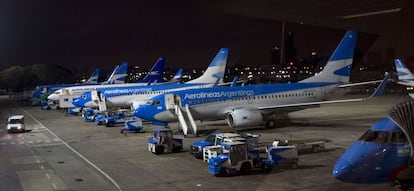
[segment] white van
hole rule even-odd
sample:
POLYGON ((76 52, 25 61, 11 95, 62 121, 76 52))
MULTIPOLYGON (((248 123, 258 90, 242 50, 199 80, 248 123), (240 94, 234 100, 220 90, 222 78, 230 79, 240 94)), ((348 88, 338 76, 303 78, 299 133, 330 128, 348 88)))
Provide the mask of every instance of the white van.
POLYGON ((22 115, 16 115, 8 118, 7 123, 7 131, 8 133, 19 132, 25 132, 24 116, 22 115))

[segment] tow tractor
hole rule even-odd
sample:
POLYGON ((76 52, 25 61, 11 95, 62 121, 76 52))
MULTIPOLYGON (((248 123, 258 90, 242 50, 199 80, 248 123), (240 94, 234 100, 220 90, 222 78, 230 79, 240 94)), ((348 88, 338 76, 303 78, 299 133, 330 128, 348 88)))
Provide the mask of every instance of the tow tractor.
POLYGON ((168 152, 175 152, 173 153, 180 152, 183 148, 183 137, 178 138, 174 138, 173 135, 172 130, 167 128, 156 128, 158 129, 153 129, 153 136, 149 138, 148 139, 148 147, 149 151, 155 154, 159 155, 168 152))
POLYGON ((85 122, 86 121, 90 122, 95 121, 95 117, 100 113, 98 111, 91 108, 83 108, 82 111, 82 118, 85 122))
POLYGON ((279 164, 291 164, 294 169, 297 165, 298 161, 297 147, 293 145, 287 146, 277 146, 275 145, 266 147, 266 157, 261 157, 258 149, 253 149, 249 150, 248 145, 244 142, 227 142, 221 144, 219 156, 210 158, 208 162, 209 169, 209 173, 216 176, 226 175, 230 175, 234 173, 239 172, 243 174, 247 174, 254 168, 259 168, 266 172, 272 171, 272 168, 279 164))
POLYGON ((142 119, 134 117, 130 119, 125 121, 124 126, 121 130, 121 134, 124 134, 130 132, 135 132, 137 133, 142 132, 143 127, 142 123, 142 119))
POLYGON ((103 121, 104 123, 103 119, 106 117, 111 116, 113 115, 113 111, 109 111, 105 110, 106 111, 101 111, 100 113, 95 116, 95 124, 98 125, 103 125, 103 121))
POLYGON ((116 125, 124 124, 125 122, 128 118, 126 114, 126 110, 119 110, 112 115, 105 117, 102 120, 104 125, 106 125, 106 127, 114 127, 116 125))

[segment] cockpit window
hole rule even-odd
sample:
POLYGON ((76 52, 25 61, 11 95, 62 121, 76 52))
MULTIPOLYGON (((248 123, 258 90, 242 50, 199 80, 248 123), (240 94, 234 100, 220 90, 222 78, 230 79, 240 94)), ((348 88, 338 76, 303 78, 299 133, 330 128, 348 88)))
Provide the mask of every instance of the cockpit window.
POLYGON ((150 102, 150 101, 146 103, 149 103, 151 105, 155 106, 160 105, 160 101, 156 101, 150 102))
POLYGON ((391 142, 396 143, 406 143, 408 142, 407 138, 403 132, 394 132, 392 133, 391 142))
POLYGON ((369 129, 365 134, 361 136, 360 141, 376 143, 382 144, 380 143, 386 143, 387 139, 388 132, 384 131, 376 131, 369 129))

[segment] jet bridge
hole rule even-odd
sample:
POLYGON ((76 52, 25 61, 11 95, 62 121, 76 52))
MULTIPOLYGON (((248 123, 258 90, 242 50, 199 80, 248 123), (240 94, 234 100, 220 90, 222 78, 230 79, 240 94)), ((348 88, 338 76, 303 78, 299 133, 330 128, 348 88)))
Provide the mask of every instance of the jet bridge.
POLYGON ((413 153, 414 143, 414 100, 410 100, 403 102, 396 105, 392 108, 389 114, 390 119, 393 121, 398 125, 407 137, 410 145, 411 151, 410 159, 408 163, 409 167, 403 170, 397 174, 397 178, 401 181, 412 181, 414 178, 414 151, 413 153))
POLYGON ((170 94, 166 94, 165 97, 165 104, 166 110, 168 110, 172 113, 177 116, 178 120, 179 123, 183 131, 184 135, 188 135, 188 127, 189 125, 192 129, 195 135, 197 135, 197 126, 193 118, 188 104, 186 104, 183 109, 183 107, 181 107, 181 99, 179 95, 170 94))

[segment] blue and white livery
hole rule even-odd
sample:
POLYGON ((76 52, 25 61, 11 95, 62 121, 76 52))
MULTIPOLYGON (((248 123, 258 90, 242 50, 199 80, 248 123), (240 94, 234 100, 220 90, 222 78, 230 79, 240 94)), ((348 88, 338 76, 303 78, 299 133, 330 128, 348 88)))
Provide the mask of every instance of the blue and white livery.
POLYGON ((410 156, 410 147, 406 137, 403 132, 393 121, 388 118, 384 118, 377 122, 346 150, 337 161, 333 168, 333 175, 336 179, 347 182, 358 183, 379 183, 383 182, 394 181, 398 172, 407 167, 410 156))
POLYGON ((131 107, 132 109, 146 102, 151 97, 167 92, 188 89, 196 89, 208 87, 212 87, 223 80, 228 54, 228 48, 222 48, 211 62, 209 66, 202 76, 193 80, 180 84, 167 84, 143 86, 138 85, 132 86, 114 86, 100 87, 96 89, 96 93, 90 91, 83 94, 77 99, 73 101, 73 104, 79 107, 88 107, 97 108, 99 105, 98 100, 105 101, 107 107, 131 107), (95 95, 96 94, 100 95, 97 99, 95 95))
MULTIPOLYGON (((350 30, 345 35, 343 39, 329 60, 325 68, 318 74, 297 83, 242 86, 220 87, 178 91, 160 95, 152 98, 148 103, 140 105, 134 112, 135 116, 161 124, 179 120, 185 135, 187 132, 187 127, 184 122, 190 121, 194 131, 196 131, 196 125, 191 121, 198 120, 210 120, 227 119, 229 127, 238 127, 255 126, 265 124, 270 127, 275 126, 275 119, 283 117, 289 112, 317 106, 321 104, 354 101, 361 101, 367 98, 345 100, 327 101, 343 83, 348 83, 356 40, 356 31, 350 30)), ((378 90, 373 96, 378 96, 387 82, 383 82, 378 90)), ((388 77, 383 81, 388 81, 388 77)))
POLYGON ((161 76, 162 77, 163 70, 165 63, 165 57, 160 57, 154 65, 151 70, 143 80, 142 82, 138 83, 124 83, 126 79, 127 73, 126 75, 128 65, 126 61, 119 67, 118 71, 113 73, 110 78, 110 80, 107 80, 106 83, 95 85, 82 86, 78 87, 76 86, 63 88, 56 91, 52 94, 48 96, 48 100, 58 101, 60 95, 75 96, 79 96, 83 93, 87 91, 95 90, 101 87, 131 86, 142 85, 146 85, 152 81, 157 79, 161 76))
POLYGON ((387 118, 382 119, 374 124, 362 137, 350 146, 337 161, 333 169, 333 176, 339 180, 352 183, 379 183, 392 182, 398 190, 405 190, 410 187, 414 187, 414 167, 413 163, 414 155, 413 147, 414 143, 414 100, 407 100, 396 105, 392 108, 387 118))

